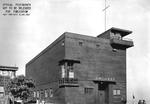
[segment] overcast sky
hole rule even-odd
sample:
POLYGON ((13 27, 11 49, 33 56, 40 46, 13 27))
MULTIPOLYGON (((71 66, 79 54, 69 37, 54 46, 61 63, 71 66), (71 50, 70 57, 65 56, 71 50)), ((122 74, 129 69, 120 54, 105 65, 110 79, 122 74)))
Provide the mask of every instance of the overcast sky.
MULTIPOLYGON (((29 16, 4 16, 0 13, 0 65, 17 66, 19 67, 17 74, 25 74, 25 64, 29 61, 41 51, 54 41, 57 38, 62 34, 67 31, 77 33, 79 33, 91 36, 96 36, 104 31, 104 12, 101 10, 104 9, 104 0, 35 0, 31 1, 25 0, 20 1, 23 2, 31 2, 32 6, 31 15, 29 16)), ((150 56, 150 42, 149 44, 150 36, 150 30, 148 30, 150 27, 150 0, 107 0, 110 6, 107 10, 107 29, 112 27, 116 27, 131 30, 134 32, 131 35, 126 37, 133 39, 134 43, 134 47, 128 49, 127 54, 127 74, 128 98, 130 103, 132 98, 132 94, 135 94, 136 100, 141 99, 145 99, 150 101, 150 56)), ((2 8, 2 3, 8 1, 13 2, 18 0, 2 0, 0 7, 2 8)))

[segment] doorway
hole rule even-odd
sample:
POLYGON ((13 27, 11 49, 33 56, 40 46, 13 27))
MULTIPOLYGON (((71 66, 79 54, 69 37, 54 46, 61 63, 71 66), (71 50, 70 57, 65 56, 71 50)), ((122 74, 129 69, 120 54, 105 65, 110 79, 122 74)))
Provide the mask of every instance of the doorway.
POLYGON ((98 104, 108 104, 109 100, 109 98, 108 94, 109 96, 108 91, 108 83, 101 82, 99 83, 98 84, 98 92, 97 96, 98 100, 98 104))

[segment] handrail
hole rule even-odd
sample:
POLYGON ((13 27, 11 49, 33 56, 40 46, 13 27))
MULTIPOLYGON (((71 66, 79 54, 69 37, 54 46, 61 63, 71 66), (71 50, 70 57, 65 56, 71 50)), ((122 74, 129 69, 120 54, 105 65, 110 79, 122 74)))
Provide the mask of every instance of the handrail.
POLYGON ((63 78, 59 80, 60 85, 61 84, 66 84, 64 83, 71 84, 78 84, 78 79, 74 78, 63 78))
POLYGON ((128 38, 124 38, 121 40, 132 41, 134 41, 132 39, 128 38))
POLYGON ((111 37, 111 39, 121 40, 130 41, 134 41, 132 39, 128 38, 121 38, 117 37, 119 38, 115 37, 111 37))

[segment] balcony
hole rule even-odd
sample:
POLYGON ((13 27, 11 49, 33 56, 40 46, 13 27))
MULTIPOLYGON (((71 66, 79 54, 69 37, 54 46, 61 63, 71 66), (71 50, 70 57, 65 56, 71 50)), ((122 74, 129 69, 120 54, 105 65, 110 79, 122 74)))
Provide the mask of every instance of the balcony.
POLYGON ((130 39, 118 39, 112 38, 111 40, 110 38, 110 43, 113 48, 118 49, 125 49, 133 46, 134 45, 132 40, 130 39))
POLYGON ((63 78, 59 80, 59 87, 78 87, 80 85, 78 83, 78 79, 76 78, 63 78))

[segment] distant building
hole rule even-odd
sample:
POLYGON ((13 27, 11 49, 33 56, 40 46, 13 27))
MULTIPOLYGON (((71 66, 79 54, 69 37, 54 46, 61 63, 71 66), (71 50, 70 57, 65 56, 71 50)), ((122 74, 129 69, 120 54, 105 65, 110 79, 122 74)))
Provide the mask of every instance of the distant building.
POLYGON ((0 97, 2 97, 6 94, 4 93, 7 92, 5 89, 6 86, 8 81, 12 78, 14 78, 16 76, 16 72, 18 69, 18 67, 4 66, 0 66, 0 97))
POLYGON ((105 32, 95 37, 66 32, 62 35, 50 45, 34 58, 26 64, 26 76, 35 80, 36 82, 36 87, 33 95, 38 100, 56 104, 119 104, 126 103, 126 49, 133 46, 133 40, 125 40, 123 37, 133 32, 117 28, 111 28, 105 32))

